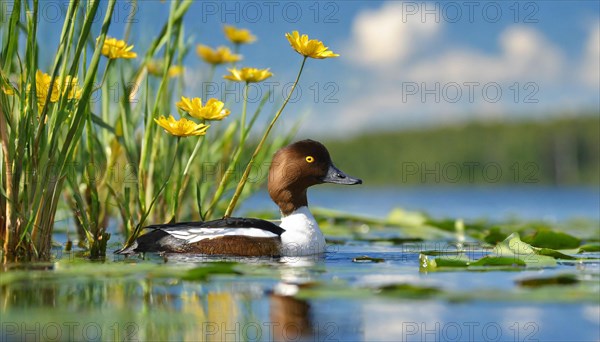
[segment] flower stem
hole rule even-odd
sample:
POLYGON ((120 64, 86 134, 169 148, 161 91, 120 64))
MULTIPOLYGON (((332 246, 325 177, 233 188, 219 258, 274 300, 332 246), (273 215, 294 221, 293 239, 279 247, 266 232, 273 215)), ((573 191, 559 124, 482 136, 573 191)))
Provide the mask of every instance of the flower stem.
POLYGON ((260 152, 268 136, 274 125, 285 108, 291 97, 298 83, 304 67, 307 57, 305 56, 303 60, 297 76, 292 88, 290 92, 281 107, 276 114, 269 125, 264 133, 251 158, 247 165, 245 170, 240 181, 237 186, 236 190, 228 206, 224 216, 225 218, 230 217, 244 188, 246 182, 249 176, 254 161, 260 152))
MULTIPOLYGON (((208 85, 213 82, 215 72, 216 68, 216 65, 212 64, 209 71, 207 79, 207 82, 206 82, 208 85)), ((208 94, 207 93, 207 86, 204 86, 203 84, 203 89, 202 93, 203 97, 203 101, 206 102, 208 94)))
POLYGON ((212 214, 214 210, 215 206, 220 199, 225 189, 225 187, 228 183, 229 178, 237 164, 241 155, 248 133, 245 126, 247 109, 247 99, 248 101, 247 93, 249 84, 250 83, 246 82, 243 93, 244 95, 244 99, 242 113, 241 117, 240 140, 239 145, 228 167, 221 180, 205 214, 204 217, 208 219, 212 214))
MULTIPOLYGON (((158 198, 167 185, 170 179, 171 173, 168 173, 167 177, 161 188, 158 191, 150 203, 148 208, 143 211, 140 219, 138 223, 133 230, 133 231, 127 240, 124 246, 131 246, 134 240, 138 237, 145 222, 158 198)), ((176 146, 175 148, 173 162, 172 160, 171 165, 174 165, 177 157, 177 153, 179 149, 179 145, 180 143, 181 137, 177 137, 176 146)))
POLYGON ((243 92, 243 105, 241 117, 240 134, 240 146, 243 145, 246 136, 245 132, 246 114, 247 110, 248 92, 249 83, 247 81, 246 83, 243 92))
MULTIPOLYGON (((235 55, 239 54, 240 46, 239 42, 234 44, 234 49, 233 54, 235 54, 235 55)), ((236 68, 237 66, 237 61, 232 63, 232 68, 236 68)))

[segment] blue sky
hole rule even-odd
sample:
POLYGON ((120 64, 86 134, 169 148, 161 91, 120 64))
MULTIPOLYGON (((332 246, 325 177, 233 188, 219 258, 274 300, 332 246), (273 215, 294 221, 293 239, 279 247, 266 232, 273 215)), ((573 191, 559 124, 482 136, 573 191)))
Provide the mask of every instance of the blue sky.
MULTIPOLYGON (((184 21, 186 31, 194 45, 200 43, 212 46, 226 44, 222 31, 223 23, 248 28, 258 36, 258 42, 242 48, 243 66, 270 67, 275 75, 270 85, 276 92, 275 102, 282 99, 285 84, 292 82, 302 58, 290 49, 283 33, 296 30, 322 40, 342 57, 328 60, 310 60, 299 84, 303 94, 286 109, 283 124, 290 126, 304 116, 301 135, 345 135, 368 130, 387 130, 458 123, 473 120, 509 120, 519 118, 544 119, 553 115, 571 115, 585 111, 599 113, 600 6, 598 1, 528 1, 441 2, 359 1, 226 2, 205 1, 194 3, 184 21)), ((141 1, 134 18, 132 42, 142 52, 167 17, 169 2, 141 1)), ((189 96, 199 96, 207 68, 192 51, 186 58, 186 90, 189 96)), ((117 6, 118 19, 111 25, 110 34, 117 37, 123 34, 124 20, 131 7, 125 0, 117 6)), ((57 30, 45 30, 47 51, 54 51, 57 30)), ((41 21, 40 25, 56 28, 57 24, 41 21)), ((217 75, 225 74, 225 67, 219 67, 217 75)), ((267 85, 255 91, 266 91, 267 85)), ((232 103, 233 112, 239 109, 232 103)))

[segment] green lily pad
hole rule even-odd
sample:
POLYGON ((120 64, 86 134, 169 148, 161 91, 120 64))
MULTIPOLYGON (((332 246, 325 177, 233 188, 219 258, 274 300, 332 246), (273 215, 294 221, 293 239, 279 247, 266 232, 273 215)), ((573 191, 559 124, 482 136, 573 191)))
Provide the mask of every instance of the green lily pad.
POLYGON ((365 255, 365 256, 354 257, 352 261, 356 263, 380 263, 385 261, 386 260, 382 258, 378 258, 370 257, 365 255))
POLYGON ((581 240, 573 236, 563 232, 559 232, 548 230, 539 230, 532 235, 523 237, 523 241, 535 247, 555 249, 563 249, 576 248, 580 246, 581 240))
POLYGON ((527 266, 527 263, 521 259, 517 257, 492 256, 486 256, 478 260, 469 264, 469 266, 513 266, 511 267, 518 266, 527 266))
POLYGON ((513 233, 503 241, 497 244, 494 248, 491 253, 477 260, 471 260, 463 253, 442 253, 434 251, 425 251, 420 254, 420 267, 421 271, 448 270, 454 268, 464 268, 475 271, 495 270, 499 267, 506 270, 517 270, 522 267, 551 267, 556 265, 556 258, 568 260, 576 259, 565 254, 549 249, 537 249, 520 240, 518 233, 513 233))
POLYGON ((364 288, 355 288, 342 281, 312 283, 310 286, 301 286, 298 292, 294 297, 301 299, 319 299, 342 298, 352 298, 352 299, 369 297, 373 295, 372 290, 364 288))
POLYGON ((438 288, 434 287, 426 286, 420 286, 404 283, 399 284, 392 284, 383 286, 378 288, 379 293, 385 295, 396 297, 409 298, 414 299, 418 299, 427 298, 441 294, 443 291, 438 288))
POLYGON ((532 246, 522 241, 518 233, 513 233, 502 242, 496 245, 492 253, 496 256, 518 259, 522 260, 529 267, 551 267, 556 266, 556 261, 553 257, 537 254, 532 246))
POLYGON ((575 275, 569 274, 563 274, 550 277, 537 277, 524 279, 516 281, 517 284, 524 287, 538 287, 552 285, 571 285, 579 283, 579 281, 575 275))
POLYGON ((421 253, 419 258, 420 260, 420 267, 421 271, 432 271, 447 267, 450 268, 466 268, 471 261, 467 256, 463 254, 459 254, 449 255, 445 257, 437 257, 421 253))
POLYGON ((577 258, 560 252, 552 249, 546 248, 541 248, 536 251, 539 255, 549 256, 552 257, 556 259, 569 260, 576 260, 577 258))
POLYGON ((219 274, 241 274, 233 268, 237 265, 237 263, 227 262, 215 262, 205 266, 198 267, 188 270, 183 276, 182 274, 181 279, 186 280, 198 280, 202 281, 207 279, 209 276, 219 274))
POLYGON ((483 239, 486 242, 492 245, 494 245, 506 239, 508 235, 505 233, 501 231, 500 227, 494 227, 489 230, 489 231, 485 236, 483 239))
POLYGON ((579 248, 578 253, 591 252, 600 252, 600 244, 592 243, 590 244, 586 244, 579 246, 579 248))

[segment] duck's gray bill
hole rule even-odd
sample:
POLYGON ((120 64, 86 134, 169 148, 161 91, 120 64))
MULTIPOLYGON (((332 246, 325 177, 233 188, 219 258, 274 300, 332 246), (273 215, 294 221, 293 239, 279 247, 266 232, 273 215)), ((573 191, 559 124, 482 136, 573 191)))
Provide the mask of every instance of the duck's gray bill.
POLYGON ((332 164, 330 166, 326 175, 322 180, 325 183, 345 184, 346 185, 363 184, 361 179, 351 177, 347 175, 342 171, 337 168, 332 164))

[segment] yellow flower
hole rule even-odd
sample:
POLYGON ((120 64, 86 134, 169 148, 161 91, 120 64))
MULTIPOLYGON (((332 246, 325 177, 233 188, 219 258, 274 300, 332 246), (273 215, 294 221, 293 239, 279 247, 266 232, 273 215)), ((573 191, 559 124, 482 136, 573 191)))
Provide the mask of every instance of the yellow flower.
MULTIPOLYGON (((61 95, 66 96, 68 100, 80 99, 82 94, 82 90, 79 86, 77 77, 66 76, 64 81, 59 77, 56 78, 53 86, 49 101, 50 103, 54 103, 58 101, 61 95)), ((36 73, 36 95, 39 109, 41 110, 47 98, 52 78, 50 75, 37 70, 36 73)), ((28 92, 31 87, 28 85, 28 92)))
POLYGON ((209 99, 203 107, 201 98, 195 98, 191 99, 182 96, 181 101, 176 103, 176 106, 180 109, 187 112, 192 116, 198 119, 207 120, 222 120, 230 114, 230 110, 224 108, 224 103, 214 98, 209 99))
MULTIPOLYGON (((162 61, 152 60, 147 62, 146 66, 148 73, 154 76, 162 76, 163 69, 164 65, 162 61)), ((171 78, 176 77, 182 74, 184 70, 183 66, 173 65, 167 70, 167 76, 171 78)))
POLYGON ((167 119, 163 115, 159 118, 154 120, 158 125, 165 129, 166 132, 172 135, 180 137, 195 136, 205 135, 207 129, 211 126, 203 124, 197 124, 190 120, 183 118, 177 120, 171 115, 167 119))
POLYGON ((297 30, 290 33, 286 33, 285 35, 293 49, 300 54, 304 56, 317 59, 321 59, 334 57, 338 57, 340 55, 334 53, 325 46, 322 42, 316 39, 309 39, 307 34, 300 36, 297 30))
POLYGON ((154 76, 161 76, 162 74, 163 65, 161 61, 151 60, 149 60, 146 64, 146 68, 149 74, 153 75, 154 76))
POLYGON ((213 49, 205 45, 198 45, 196 50, 198 55, 205 61, 210 64, 217 65, 227 63, 237 62, 241 60, 241 56, 232 53, 229 48, 222 46, 218 47, 217 49, 213 49))
POLYGON ((248 44, 256 41, 256 36, 252 35, 248 29, 243 29, 228 25, 224 25, 224 32, 228 40, 235 44, 248 44))
POLYGON ((2 85, 1 90, 2 88, 2 92, 6 95, 7 95, 11 96, 14 95, 14 89, 9 85, 2 85))
MULTIPOLYGON (((39 105, 43 105, 45 102, 49 92, 52 78, 49 74, 44 73, 37 69, 36 74, 36 92, 37 100, 39 105)), ((55 83, 52 87, 52 91, 49 102, 53 103, 58 101, 60 96, 60 92, 59 87, 57 87, 55 83)))
POLYGON ((172 65, 168 70, 167 74, 168 76, 168 77, 172 78, 180 76, 184 71, 184 67, 177 65, 172 65))
POLYGON ((68 100, 76 99, 80 99, 82 94, 82 89, 79 87, 78 82, 78 78, 69 76, 66 76, 64 82, 60 82, 60 79, 58 84, 62 84, 62 90, 61 88, 62 93, 66 95, 68 100))
POLYGON ((238 82, 256 83, 264 80, 274 75, 267 69, 261 69, 245 67, 240 70, 236 68, 228 69, 231 75, 225 75, 224 78, 230 80, 238 82))
POLYGON ((138 57, 136 53, 131 51, 134 47, 133 45, 127 46, 126 42, 122 40, 118 40, 115 38, 106 37, 101 53, 110 59, 122 58, 129 59, 138 57))

